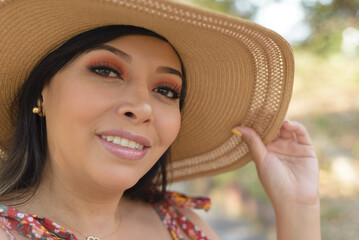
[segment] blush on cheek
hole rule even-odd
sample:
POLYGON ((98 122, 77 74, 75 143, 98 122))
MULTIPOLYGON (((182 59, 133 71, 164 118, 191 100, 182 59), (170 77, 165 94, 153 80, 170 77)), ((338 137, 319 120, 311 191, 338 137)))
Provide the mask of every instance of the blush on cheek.
POLYGON ((174 142, 178 135, 180 129, 181 123, 181 118, 179 113, 178 116, 174 116, 172 119, 171 123, 172 124, 168 123, 167 127, 167 131, 168 141, 170 142, 169 146, 170 145, 174 142))
POLYGON ((157 141, 161 148, 166 149, 173 143, 178 134, 180 128, 181 122, 181 116, 178 107, 173 104, 165 104, 159 101, 156 101, 152 108, 154 131, 155 129, 155 135, 157 135, 157 141))
POLYGON ((102 111, 103 107, 106 103, 106 98, 105 97, 107 93, 104 89, 97 87, 96 83, 92 82, 85 78, 80 77, 67 86, 67 88, 62 90, 59 99, 61 99, 61 107, 68 116, 66 117, 72 117, 77 119, 86 121, 95 118, 102 111))

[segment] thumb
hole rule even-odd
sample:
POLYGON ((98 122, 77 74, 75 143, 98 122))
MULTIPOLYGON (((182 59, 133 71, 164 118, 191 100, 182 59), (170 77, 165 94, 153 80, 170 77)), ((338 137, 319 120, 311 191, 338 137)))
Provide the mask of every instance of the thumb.
POLYGON ((240 132, 240 134, 234 133, 236 132, 232 130, 233 133, 237 135, 241 135, 242 138, 247 145, 253 157, 253 159, 257 166, 261 166, 267 153, 267 151, 266 147, 260 137, 256 132, 254 129, 247 127, 239 126, 241 127, 235 127, 234 129, 240 132))

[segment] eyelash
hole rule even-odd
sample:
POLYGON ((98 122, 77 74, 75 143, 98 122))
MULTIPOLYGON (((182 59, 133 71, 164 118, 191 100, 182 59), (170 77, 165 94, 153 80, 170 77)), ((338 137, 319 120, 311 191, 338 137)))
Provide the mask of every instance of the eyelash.
MULTIPOLYGON (((164 85, 156 87, 154 90, 155 92, 159 92, 159 90, 164 91, 171 91, 169 92, 173 94, 172 98, 164 94, 160 93, 160 94, 165 96, 166 97, 170 99, 175 100, 180 98, 180 92, 179 90, 175 90, 179 87, 175 85, 177 84, 168 83, 164 83, 164 85)), ((167 93, 168 95, 168 92, 167 93)))
POLYGON ((108 63, 104 62, 105 63, 99 63, 92 65, 88 66, 87 68, 92 72, 102 77, 107 78, 107 77, 112 78, 119 78, 123 80, 123 74, 122 72, 118 70, 119 71, 114 70, 113 67, 109 66, 112 64, 108 63), (106 70, 108 74, 106 75, 97 71, 98 70, 106 70), (108 76, 109 72, 110 74, 112 72, 114 73, 118 76, 114 77, 108 76))
MULTIPOLYGON (((105 78, 109 77, 110 78, 118 78, 123 80, 123 73, 119 71, 114 70, 110 65, 109 63, 100 63, 102 64, 97 64, 88 66, 89 71, 93 72, 93 73, 105 78), (108 74, 104 75, 102 73, 98 72, 98 70, 106 70, 108 74), (118 76, 114 77, 112 77, 108 76, 112 71, 114 73, 118 76)), ((175 84, 168 82, 167 81, 164 85, 156 87, 153 91, 159 93, 169 99, 175 100, 180 98, 180 90, 177 90, 179 87, 175 84), (173 94, 172 98, 167 95, 168 93, 172 93, 173 94), (160 91, 167 91, 167 94, 166 93, 164 94, 160 93, 160 91)))

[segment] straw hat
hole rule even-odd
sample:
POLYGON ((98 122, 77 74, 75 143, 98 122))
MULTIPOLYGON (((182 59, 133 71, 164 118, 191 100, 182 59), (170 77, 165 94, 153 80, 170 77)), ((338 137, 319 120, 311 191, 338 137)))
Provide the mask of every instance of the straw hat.
POLYGON ((293 84, 294 62, 291 48, 283 38, 272 31, 251 22, 172 1, 157 0, 0 0, 0 148, 6 152, 14 131, 9 114, 9 107, 16 93, 36 64, 47 54, 72 37, 87 30, 102 26, 115 24, 134 25, 149 29, 167 38, 180 54, 187 74, 188 93, 182 113, 182 126, 179 134, 171 149, 172 161, 169 171, 171 181, 185 180, 203 176, 209 176, 241 167, 251 159, 247 147, 240 137, 232 135, 231 129, 237 125, 244 125, 254 128, 266 143, 270 142, 276 135, 285 116, 290 99, 293 84))

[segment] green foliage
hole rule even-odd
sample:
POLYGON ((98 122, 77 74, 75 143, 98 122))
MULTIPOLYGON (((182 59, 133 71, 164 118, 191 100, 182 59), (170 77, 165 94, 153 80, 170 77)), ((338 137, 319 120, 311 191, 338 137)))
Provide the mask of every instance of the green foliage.
POLYGON ((342 29, 333 31, 324 29, 324 31, 319 31, 314 34, 313 35, 309 41, 309 42, 308 46, 310 50, 322 56, 327 57, 327 56, 335 53, 339 53, 341 51, 342 33, 342 29))
MULTIPOLYGON (((359 4, 359 0, 333 0, 326 4, 322 4, 323 1, 317 0, 301 0, 303 6, 304 6, 306 15, 305 19, 311 27, 312 33, 309 39, 301 44, 306 48, 319 55, 326 57, 330 55, 341 52, 342 34, 343 30, 348 27, 353 27, 359 30, 359 19, 358 14, 359 4)), ((184 0, 190 2, 191 2, 197 5, 217 11, 241 17, 241 18, 252 19, 259 9, 263 7, 269 3, 277 1, 280 2, 286 0, 265 0, 261 1, 247 0, 184 0), (244 8, 238 7, 236 9, 235 5, 240 6, 244 8)))
POLYGON ((343 210, 341 206, 337 204, 332 204, 330 205, 324 204, 322 205, 321 214, 321 218, 324 218, 330 221, 336 221, 341 218, 343 217, 343 210))
POLYGON ((322 131, 326 131, 331 127, 332 127, 330 122, 329 119, 324 116, 320 116, 315 119, 315 127, 320 130, 322 131))
POLYGON ((359 70, 354 76, 353 74, 353 79, 355 83, 359 84, 359 70))
POLYGON ((352 150, 353 157, 356 159, 359 159, 359 140, 358 140, 353 147, 352 150))
POLYGON ((238 170, 219 175, 215 176, 213 179, 215 183, 215 186, 220 188, 231 183, 236 182, 237 187, 238 186, 246 193, 251 197, 259 201, 259 202, 269 204, 270 202, 258 178, 258 177, 254 162, 251 162, 246 165, 238 170))
POLYGON ((312 35, 305 44, 313 51, 321 55, 326 56, 334 53, 338 53, 341 49, 342 33, 345 28, 350 27, 359 28, 359 19, 357 15, 357 12, 359 8, 359 0, 333 0, 330 4, 324 5, 317 1, 313 4, 314 1, 309 1, 303 0, 303 5, 306 10, 306 20, 311 25, 312 31, 312 35))

